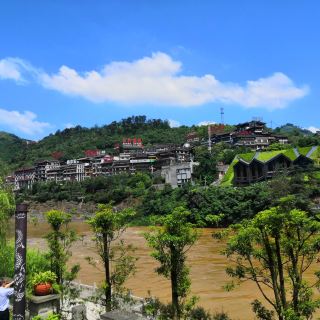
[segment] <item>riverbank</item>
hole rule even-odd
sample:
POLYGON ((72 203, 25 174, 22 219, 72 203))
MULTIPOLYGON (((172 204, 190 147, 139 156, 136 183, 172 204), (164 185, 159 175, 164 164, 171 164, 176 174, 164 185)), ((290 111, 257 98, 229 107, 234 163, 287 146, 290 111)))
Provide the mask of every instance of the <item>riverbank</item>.
POLYGON ((90 202, 84 203, 86 202, 64 201, 56 201, 50 200, 42 203, 30 201, 28 204, 28 214, 29 220, 35 218, 42 222, 44 221, 43 214, 44 213, 50 210, 60 210, 72 214, 72 220, 84 220, 85 216, 93 215, 97 208, 97 204, 90 202))
MULTIPOLYGON (((98 208, 97 204, 91 202, 85 203, 86 202, 63 201, 51 201, 51 200, 43 203, 35 202, 28 202, 28 219, 30 223, 44 222, 45 219, 43 214, 48 211, 53 210, 60 210, 71 214, 72 221, 85 221, 88 217, 92 216, 96 212, 98 208)), ((152 223, 152 216, 148 216, 146 217, 141 217, 133 218, 133 220, 128 224, 133 227, 138 226, 150 226, 152 223)), ((117 209, 128 208, 129 204, 124 202, 116 206, 117 209)))

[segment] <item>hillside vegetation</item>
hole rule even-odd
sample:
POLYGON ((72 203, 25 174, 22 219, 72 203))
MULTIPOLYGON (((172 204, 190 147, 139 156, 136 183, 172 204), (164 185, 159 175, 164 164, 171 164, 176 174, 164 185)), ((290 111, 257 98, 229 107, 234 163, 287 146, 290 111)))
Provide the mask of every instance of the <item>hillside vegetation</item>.
POLYGON ((15 162, 19 162, 24 159, 25 155, 25 152, 27 148, 27 144, 26 140, 20 138, 12 134, 4 132, 0 132, 0 160, 9 164, 15 162))
MULTIPOLYGON (((10 133, 0 132, 0 163, 1 171, 8 171, 32 165, 37 160, 46 159, 51 158, 53 152, 59 152, 62 156, 61 160, 71 159, 84 156, 84 151, 88 149, 103 149, 109 152, 114 152, 114 145, 121 143, 123 138, 130 138, 137 137, 142 138, 144 146, 155 144, 164 144, 168 143, 177 144, 183 144, 186 140, 186 135, 191 132, 197 132, 200 137, 207 139, 207 126, 183 126, 176 128, 171 128, 167 120, 155 119, 147 119, 146 116, 132 116, 120 121, 115 121, 107 125, 90 128, 79 126, 62 130, 50 135, 35 143, 31 143, 10 133)), ((287 124, 272 130, 277 134, 283 134, 287 135, 292 146, 301 147, 305 147, 319 145, 319 137, 306 130, 291 124, 287 124)), ((230 146, 225 146, 227 152, 224 158, 228 156, 230 164, 234 156, 235 150, 230 150, 230 146)), ((232 130, 233 126, 226 125, 226 131, 232 130)), ((199 155, 199 160, 203 160, 203 155, 199 155)), ((276 145, 272 149, 277 150, 276 145)))
POLYGON ((169 143, 180 144, 184 142, 187 133, 194 130, 196 128, 183 126, 176 128, 170 128, 168 121, 164 121, 160 119, 155 119, 147 120, 145 116, 133 116, 118 122, 115 121, 107 125, 90 128, 79 126, 72 128, 65 129, 62 131, 58 130, 55 134, 51 134, 38 142, 33 144, 27 144, 26 140, 21 139, 13 135, 5 133, 0 133, 0 160, 4 162, 12 169, 24 166, 32 165, 35 160, 50 158, 53 152, 61 152, 63 159, 70 159, 84 156, 84 151, 88 149, 105 149, 109 152, 114 151, 114 145, 121 142, 124 137, 132 138, 137 137, 142 138, 144 145, 148 145, 160 143, 169 143))

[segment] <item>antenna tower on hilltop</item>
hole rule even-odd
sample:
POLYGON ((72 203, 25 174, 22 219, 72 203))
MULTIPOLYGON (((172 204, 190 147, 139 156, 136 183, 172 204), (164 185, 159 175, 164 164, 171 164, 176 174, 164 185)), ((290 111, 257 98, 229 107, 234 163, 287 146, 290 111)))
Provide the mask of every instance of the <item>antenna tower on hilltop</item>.
POLYGON ((224 124, 224 109, 222 106, 220 109, 221 123, 222 124, 224 124))
POLYGON ((210 154, 212 149, 211 134, 211 125, 209 122, 208 127, 208 150, 210 154))

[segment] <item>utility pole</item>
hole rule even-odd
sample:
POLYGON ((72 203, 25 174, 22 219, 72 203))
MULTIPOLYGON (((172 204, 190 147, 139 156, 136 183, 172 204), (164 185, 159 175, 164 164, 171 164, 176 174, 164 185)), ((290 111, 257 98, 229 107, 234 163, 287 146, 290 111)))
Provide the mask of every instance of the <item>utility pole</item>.
POLYGON ((212 146, 211 137, 211 124, 209 124, 208 127, 208 150, 211 155, 212 146))
POLYGON ((224 124, 224 109, 222 106, 220 109, 221 123, 222 124, 224 124))

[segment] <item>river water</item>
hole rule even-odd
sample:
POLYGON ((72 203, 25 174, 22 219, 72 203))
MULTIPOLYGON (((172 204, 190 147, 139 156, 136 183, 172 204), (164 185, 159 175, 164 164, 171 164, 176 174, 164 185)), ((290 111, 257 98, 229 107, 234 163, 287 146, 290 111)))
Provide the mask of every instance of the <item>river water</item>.
MULTIPOLYGON (((213 229, 202 229, 200 239, 190 250, 188 254, 188 265, 190 266, 192 283, 191 293, 200 297, 199 304, 213 312, 226 311, 233 320, 247 320, 254 319, 250 304, 255 299, 260 299, 261 296, 254 284, 249 282, 243 284, 239 287, 230 292, 224 291, 223 287, 229 279, 224 270, 228 264, 226 257, 220 254, 224 246, 222 243, 212 238, 213 229)), ((150 256, 150 251, 142 234, 149 229, 146 227, 132 227, 127 229, 123 237, 126 242, 131 244, 136 247, 135 256, 139 258, 137 262, 137 272, 126 282, 126 287, 130 289, 135 296, 146 297, 149 290, 152 295, 159 297, 163 301, 169 301, 170 297, 170 290, 169 281, 153 272, 158 263, 150 256)), ((69 263, 80 263, 81 269, 77 279, 83 283, 91 285, 95 283, 98 285, 103 279, 102 266, 95 251, 94 243, 92 240, 92 234, 89 227, 85 222, 78 221, 71 223, 71 227, 76 230, 80 236, 80 240, 75 243, 72 248, 72 256, 69 263), (91 256, 98 264, 99 270, 88 264, 85 258, 91 256)), ((46 246, 43 236, 50 230, 46 224, 41 222, 36 225, 30 223, 28 226, 28 246, 45 250, 46 246)), ((314 265, 312 271, 318 269, 318 265, 314 265)), ((308 277, 311 281, 312 276, 310 271, 308 277)))

